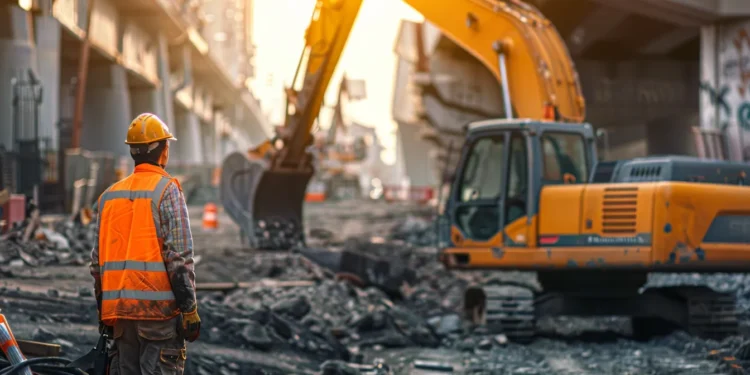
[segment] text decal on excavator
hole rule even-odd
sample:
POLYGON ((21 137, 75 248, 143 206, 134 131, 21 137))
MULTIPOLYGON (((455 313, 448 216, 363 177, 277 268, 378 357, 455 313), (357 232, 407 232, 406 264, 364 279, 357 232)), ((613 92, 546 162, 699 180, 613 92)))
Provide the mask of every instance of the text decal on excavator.
POLYGON ((651 233, 642 233, 634 236, 622 237, 602 237, 596 234, 578 235, 541 235, 538 242, 542 245, 551 247, 556 246, 618 246, 624 245, 647 246, 651 244, 651 233))

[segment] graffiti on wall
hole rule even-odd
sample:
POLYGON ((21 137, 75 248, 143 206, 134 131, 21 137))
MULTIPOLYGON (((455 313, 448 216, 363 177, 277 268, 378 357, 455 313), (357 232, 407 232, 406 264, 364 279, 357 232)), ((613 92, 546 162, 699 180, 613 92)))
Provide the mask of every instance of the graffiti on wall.
POLYGON ((740 96, 744 99, 748 90, 748 85, 750 82, 750 52, 750 38, 750 34, 746 28, 740 28, 734 36, 732 43, 737 53, 737 59, 731 59, 725 63, 725 74, 729 73, 732 69, 737 70, 731 75, 739 77, 739 81, 737 85, 737 89, 740 96))
POLYGON ((720 130, 725 134, 730 158, 734 160, 747 160, 750 155, 750 21, 746 20, 720 27, 707 27, 701 43, 707 43, 702 50, 701 82, 700 86, 701 120, 702 127, 720 130))
POLYGON ((738 123, 741 128, 746 130, 750 130, 750 103, 744 102, 739 106, 737 113, 737 119, 738 123))
POLYGON ((736 73, 739 78, 737 89, 742 101, 737 110, 737 120, 739 127, 746 130, 750 130, 750 103, 746 102, 746 97, 750 83, 750 33, 747 28, 743 27, 738 30, 734 36, 733 45, 737 53, 737 71, 736 73))
POLYGON ((721 131, 725 131, 729 125, 728 119, 732 112, 732 108, 727 100, 727 95, 729 92, 729 87, 725 85, 718 89, 714 87, 708 82, 702 82, 700 86, 700 91, 707 96, 714 110, 720 111, 719 120, 714 122, 721 131))
MULTIPOLYGON (((750 131, 750 101, 747 100, 750 95, 750 26, 745 25, 737 28, 729 32, 730 43, 724 47, 726 52, 722 54, 723 60, 721 76, 724 81, 736 90, 736 95, 731 95, 732 98, 724 101, 734 105, 736 111, 734 119, 737 123, 738 128, 750 131)), ((731 119, 732 115, 730 107, 730 112, 725 115, 731 119)))

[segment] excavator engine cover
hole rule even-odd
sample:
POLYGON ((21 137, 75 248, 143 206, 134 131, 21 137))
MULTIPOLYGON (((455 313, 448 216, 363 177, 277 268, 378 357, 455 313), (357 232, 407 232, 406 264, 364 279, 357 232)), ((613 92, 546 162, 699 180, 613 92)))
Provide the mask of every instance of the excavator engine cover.
POLYGON ((295 171, 291 170, 270 171, 268 160, 252 159, 245 153, 235 152, 225 158, 222 167, 220 186, 221 199, 226 212, 240 227, 243 244, 257 249, 272 250, 286 250, 304 244, 303 204, 307 186, 313 174, 313 169, 295 171))

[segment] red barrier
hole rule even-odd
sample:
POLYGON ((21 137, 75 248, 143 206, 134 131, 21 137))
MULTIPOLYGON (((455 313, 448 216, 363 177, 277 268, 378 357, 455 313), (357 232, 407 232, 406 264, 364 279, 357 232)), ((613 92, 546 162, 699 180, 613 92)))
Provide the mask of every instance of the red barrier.
POLYGON ((17 195, 13 194, 7 202, 2 207, 2 215, 0 219, 4 224, 0 228, 0 233, 4 233, 10 229, 16 223, 24 222, 26 215, 25 211, 26 205, 25 195, 17 195))
POLYGON ((415 202, 421 204, 425 204, 434 198, 434 188, 430 187, 409 187, 409 188, 401 186, 384 186, 384 199, 389 202, 404 201, 415 202))

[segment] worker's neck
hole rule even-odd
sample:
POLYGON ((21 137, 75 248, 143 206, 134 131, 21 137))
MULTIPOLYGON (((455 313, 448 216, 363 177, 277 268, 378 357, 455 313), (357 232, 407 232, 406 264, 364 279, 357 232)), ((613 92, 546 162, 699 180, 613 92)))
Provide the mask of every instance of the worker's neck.
POLYGON ((151 162, 150 161, 146 162, 141 162, 134 165, 137 166, 143 164, 147 164, 152 165, 158 167, 162 169, 166 169, 164 168, 167 166, 159 164, 155 162, 151 162))

